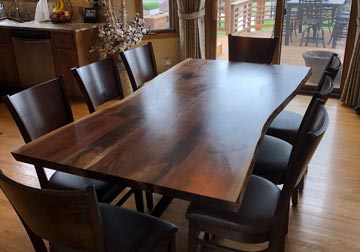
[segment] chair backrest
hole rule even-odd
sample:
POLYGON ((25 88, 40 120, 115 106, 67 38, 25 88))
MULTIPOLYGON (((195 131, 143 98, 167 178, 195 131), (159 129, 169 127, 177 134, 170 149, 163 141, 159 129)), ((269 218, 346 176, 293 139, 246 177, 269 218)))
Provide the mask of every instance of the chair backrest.
POLYGON ((331 77, 334 81, 338 73, 342 67, 342 64, 340 59, 338 55, 339 54, 333 53, 325 69, 325 72, 329 74, 330 78, 331 77))
POLYGON ((299 19, 302 20, 302 24, 311 24, 309 25, 321 24, 322 20, 322 15, 323 9, 322 4, 322 0, 299 0, 298 10, 299 12, 299 19))
MULTIPOLYGON (((5 176, 0 169, 0 186, 6 196, 22 221, 27 230, 30 230, 35 235, 48 241, 52 244, 59 245, 63 247, 78 249, 82 249, 82 251, 90 251, 105 252, 105 245, 103 231, 100 222, 99 212, 97 204, 96 194, 93 186, 87 187, 85 191, 58 191, 32 188, 18 183, 5 176)), ((38 251, 43 249, 34 248, 38 251)))
POLYGON ((65 89, 63 78, 61 75, 60 77, 27 89, 13 95, 8 95, 3 97, 3 100, 15 121, 20 131, 25 142, 27 143, 39 137, 73 121, 73 117, 68 96, 65 89))
POLYGON ((315 92, 313 97, 318 97, 325 101, 326 102, 328 98, 331 94, 334 88, 334 81, 337 75, 341 68, 341 62, 337 54, 333 53, 330 58, 323 72, 318 84, 317 89, 315 92))
MULTIPOLYGON (((276 211, 275 216, 277 218, 286 218, 284 215, 288 216, 285 211, 289 206, 289 201, 293 191, 296 186, 300 181, 304 174, 311 159, 328 127, 329 120, 328 119, 328 114, 324 106, 324 101, 317 98, 312 100, 306 111, 300 126, 299 132, 292 149, 287 170, 287 175, 276 211)), ((272 227, 276 229, 280 227, 272 227)))
POLYGON ((102 104, 115 98, 124 98, 118 69, 115 57, 112 56, 105 59, 77 68, 75 67, 71 69, 72 72, 79 85, 81 91, 84 97, 90 113, 95 112, 96 107, 102 104))
MULTIPOLYGON (((27 89, 13 95, 8 95, 3 97, 3 100, 16 123, 25 142, 27 143, 33 140, 73 121, 73 117, 68 96, 66 92, 63 77, 59 77, 27 89)), ((47 177, 42 167, 35 166, 41 187, 47 187, 47 177)))
POLYGON ((270 38, 260 38, 248 37, 234 36, 230 34, 228 36, 228 49, 229 61, 254 63, 271 64, 275 51, 278 41, 278 37, 270 38))
POLYGON ((128 74, 133 90, 134 91, 143 86, 145 82, 149 81, 158 75, 155 59, 152 43, 148 42, 147 44, 136 48, 130 49, 126 51, 120 53, 123 62, 128 74))
POLYGON ((316 91, 315 92, 312 99, 316 99, 317 98, 321 99, 324 103, 326 103, 331 94, 334 89, 334 81, 330 75, 331 74, 325 74, 323 81, 320 83, 319 84, 318 90, 316 91))

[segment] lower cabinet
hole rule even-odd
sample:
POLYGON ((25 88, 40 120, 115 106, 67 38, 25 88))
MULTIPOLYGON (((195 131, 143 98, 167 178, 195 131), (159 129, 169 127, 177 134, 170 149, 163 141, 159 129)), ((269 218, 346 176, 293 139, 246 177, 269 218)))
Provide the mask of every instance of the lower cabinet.
POLYGON ((54 61, 56 74, 58 75, 62 74, 64 76, 66 88, 71 98, 83 98, 79 88, 77 83, 71 72, 71 68, 78 67, 92 63, 99 59, 99 53, 94 52, 90 53, 90 50, 97 38, 97 29, 89 29, 84 31, 74 32, 52 32, 52 41, 54 61))
MULTIPOLYGON (((65 80, 66 89, 70 97, 75 99, 82 98, 80 90, 77 83, 70 70, 73 67, 78 67, 92 63, 99 59, 99 53, 95 52, 90 52, 90 50, 97 38, 97 28, 92 28, 78 31, 72 30, 51 31, 51 44, 56 76, 63 75, 65 80)), ((16 62, 12 43, 10 35, 10 30, 15 28, 0 28, 0 57, 1 61, 0 72, 0 91, 9 90, 19 90, 24 87, 20 87, 16 62)))
POLYGON ((7 90, 17 90, 18 88, 17 68, 15 59, 9 34, 10 34, 10 30, 8 29, 0 29, 0 57, 1 61, 0 72, 0 87, 7 90))

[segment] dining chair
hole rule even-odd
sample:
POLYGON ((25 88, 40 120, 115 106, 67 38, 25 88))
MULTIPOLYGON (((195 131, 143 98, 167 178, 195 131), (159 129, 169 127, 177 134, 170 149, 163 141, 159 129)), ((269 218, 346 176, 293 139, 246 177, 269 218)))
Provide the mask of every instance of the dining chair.
MULTIPOLYGON (((304 119, 304 117, 297 118, 295 113, 289 112, 286 111, 281 119, 282 119, 284 124, 283 129, 290 125, 292 125, 296 122, 300 121, 297 130, 291 131, 284 131, 282 137, 282 138, 268 134, 264 138, 260 146, 260 149, 255 162, 253 173, 269 180, 278 185, 284 183, 287 172, 291 151, 296 142, 299 135, 300 126, 304 119), (284 139, 291 140, 292 142, 285 141, 284 139)), ((325 75, 325 80, 321 91, 316 95, 314 95, 308 107, 313 106, 313 101, 316 99, 321 99, 325 105, 329 96, 333 90, 333 80, 329 75, 325 75)), ((303 190, 305 177, 303 177, 295 188, 291 199, 294 206, 298 205, 298 194, 303 190)))
POLYGON ((55 252, 78 252, 82 251, 95 252, 125 252, 140 251, 145 252, 149 251, 166 252, 175 251, 175 235, 177 231, 176 226, 164 220, 109 204, 98 203, 94 185, 87 186, 81 190, 59 190, 39 189, 26 186, 8 178, 0 171, 0 187, 6 196, 16 212, 33 242, 34 249, 38 252, 48 252, 43 239, 49 242, 49 251, 55 252))
POLYGON ((152 79, 158 75, 156 63, 152 43, 148 42, 147 44, 142 46, 127 50, 119 53, 121 57, 128 74, 132 87, 133 91, 135 91, 144 85, 144 83, 152 79))
POLYGON ((72 68, 71 70, 78 84, 83 95, 89 111, 91 113, 95 112, 96 108, 101 105, 113 99, 123 99, 124 97, 122 89, 120 77, 115 57, 111 56, 104 59, 78 68, 76 67, 72 68))
POLYGON ((279 252, 284 251, 285 241, 285 237, 288 231, 289 211, 289 204, 290 198, 295 187, 299 182, 303 175, 309 162, 328 126, 328 115, 321 99, 314 99, 306 113, 300 129, 300 133, 295 145, 291 152, 290 159, 288 163, 288 172, 285 178, 285 183, 281 189, 269 180, 255 175, 251 175, 248 181, 241 204, 238 211, 231 211, 214 206, 200 204, 196 202, 192 202, 189 207, 186 216, 189 220, 189 239, 188 252, 196 252, 199 245, 211 248, 217 251, 244 251, 229 248, 217 243, 217 238, 223 238, 248 243, 263 243, 267 242, 268 247, 262 251, 266 251, 279 252), (205 232, 204 239, 198 235, 201 231, 205 232))
POLYGON ((299 0, 298 8, 299 12, 299 23, 306 28, 302 32, 302 36, 300 40, 300 45, 301 47, 305 41, 305 47, 309 43, 313 43, 317 46, 321 43, 325 49, 324 33, 323 26, 324 22, 322 0, 299 0))
MULTIPOLYGON (((304 116, 298 113, 286 110, 283 110, 279 115, 275 117, 268 130, 266 134, 277 137, 290 143, 293 144, 297 135, 303 117, 304 116)), ((341 62, 337 54, 334 52, 326 66, 318 84, 317 89, 312 98, 321 97, 325 102, 331 93, 333 87, 333 82, 341 68, 341 62)))
MULTIPOLYGON (((73 117, 69 99, 65 89, 64 80, 62 76, 40 84, 11 95, 4 96, 3 100, 18 127, 25 142, 28 143, 54 130, 73 122, 73 117)), ((71 174, 59 171, 55 171, 48 179, 44 167, 35 164, 35 168, 41 188, 55 189, 60 190, 77 190, 85 188, 88 185, 95 185, 97 196, 100 201, 105 203, 109 203, 113 201, 125 187, 97 180, 71 174)))
MULTIPOLYGON (((83 95, 89 111, 91 113, 95 112, 97 107, 111 100, 124 98, 118 69, 115 57, 111 56, 104 59, 78 68, 76 67, 72 68, 71 70, 78 84, 83 95)), ((122 205, 134 192, 137 208, 139 211, 143 211, 142 192, 131 188, 118 203, 118 205, 122 205)), ((150 211, 153 207, 153 200, 152 193, 146 192, 147 206, 150 211)))
POLYGON ((236 36, 229 34, 228 37, 228 49, 229 61, 242 62, 256 63, 267 64, 271 64, 275 51, 276 47, 278 43, 278 37, 270 38, 262 38, 248 37, 236 36))

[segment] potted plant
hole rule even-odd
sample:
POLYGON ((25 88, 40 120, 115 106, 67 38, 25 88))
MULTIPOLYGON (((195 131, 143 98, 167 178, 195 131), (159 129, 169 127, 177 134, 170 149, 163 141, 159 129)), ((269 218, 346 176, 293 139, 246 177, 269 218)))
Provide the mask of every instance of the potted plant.
POLYGON ((149 2, 144 2, 143 5, 143 11, 144 16, 154 16, 158 14, 159 13, 159 9, 160 3, 157 1, 151 1, 149 2))

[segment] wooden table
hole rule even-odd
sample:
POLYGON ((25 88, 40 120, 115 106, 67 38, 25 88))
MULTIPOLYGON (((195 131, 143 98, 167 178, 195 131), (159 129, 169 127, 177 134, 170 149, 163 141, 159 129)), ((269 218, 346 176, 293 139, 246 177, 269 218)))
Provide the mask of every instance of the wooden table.
POLYGON ((133 187, 161 194, 168 197, 219 205, 234 210, 238 209, 249 175, 252 171, 253 158, 262 137, 272 120, 296 94, 309 76, 310 68, 290 66, 253 64, 210 60, 188 59, 156 77, 131 96, 106 109, 97 112, 44 136, 11 152, 16 160, 75 174, 127 185, 133 187))

